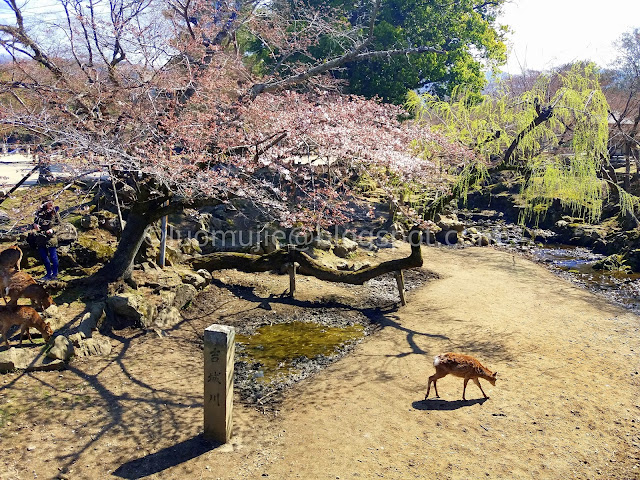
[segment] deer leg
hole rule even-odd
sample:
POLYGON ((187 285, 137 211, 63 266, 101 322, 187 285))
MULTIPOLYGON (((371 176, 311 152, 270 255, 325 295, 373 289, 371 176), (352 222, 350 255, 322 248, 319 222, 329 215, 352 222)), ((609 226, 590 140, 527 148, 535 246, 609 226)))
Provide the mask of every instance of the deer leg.
POLYGON ((475 383, 480 389, 484 397, 488 399, 489 398, 485 393, 482 388, 478 378, 475 378, 473 379, 475 383))
POLYGON ((466 377, 464 378, 463 393, 463 397, 462 395, 463 400, 466 400, 465 395, 467 383, 468 383, 469 379, 470 378, 466 377))
POLYGON ((446 374, 442 374, 437 371, 434 375, 430 376, 428 382, 428 387, 427 392, 425 396, 425 400, 428 398, 431 384, 433 382, 434 387, 435 391, 436 397, 439 398, 439 395, 437 389, 437 380, 442 377, 446 376, 446 374))

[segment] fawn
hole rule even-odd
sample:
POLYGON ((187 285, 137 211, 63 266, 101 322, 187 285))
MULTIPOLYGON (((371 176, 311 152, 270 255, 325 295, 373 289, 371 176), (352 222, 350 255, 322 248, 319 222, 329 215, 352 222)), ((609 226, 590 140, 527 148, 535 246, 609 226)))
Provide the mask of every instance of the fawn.
POLYGON ((464 385, 462 399, 466 400, 465 396, 466 388, 468 382, 471 378, 479 388, 485 398, 489 398, 483 390, 478 378, 483 378, 495 386, 497 372, 492 372, 481 364, 478 360, 471 356, 467 355, 450 352, 435 356, 433 364, 436 369, 436 373, 429 377, 427 392, 425 396, 425 400, 428 398, 431 384, 433 381, 436 397, 439 397, 436 384, 437 380, 451 374, 455 376, 464 378, 464 385))
POLYGON ((46 343, 54 333, 49 323, 45 323, 39 314, 32 307, 26 306, 0 306, 0 333, 4 337, 4 342, 8 348, 9 346, 8 330, 14 325, 20 325, 20 339, 19 344, 22 344, 24 334, 26 331, 29 340, 33 343, 29 330, 31 328, 36 328, 42 335, 46 343))
POLYGON ((23 254, 22 250, 17 246, 11 246, 0 252, 0 269, 7 271, 13 268, 17 271, 20 271, 20 264, 22 260, 23 254))

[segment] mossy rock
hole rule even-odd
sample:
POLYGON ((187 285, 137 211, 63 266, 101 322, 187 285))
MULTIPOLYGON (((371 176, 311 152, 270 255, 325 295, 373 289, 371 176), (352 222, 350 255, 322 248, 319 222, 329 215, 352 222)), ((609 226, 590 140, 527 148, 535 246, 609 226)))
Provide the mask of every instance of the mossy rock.
POLYGON ((104 263, 113 257, 115 250, 112 246, 106 243, 102 243, 96 240, 84 236, 80 236, 75 244, 71 247, 70 252, 81 266, 86 267, 95 265, 97 263, 104 263))
POLYGON ((626 264, 625 256, 622 254, 613 254, 598 261, 592 266, 596 270, 617 271, 628 272, 633 268, 626 264))

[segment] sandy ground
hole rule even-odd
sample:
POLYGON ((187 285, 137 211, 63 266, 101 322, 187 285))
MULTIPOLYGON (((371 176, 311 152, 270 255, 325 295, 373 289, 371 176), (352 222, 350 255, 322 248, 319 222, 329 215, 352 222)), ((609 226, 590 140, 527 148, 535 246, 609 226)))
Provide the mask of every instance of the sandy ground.
MULTIPOLYGON (((197 339, 213 315, 222 320, 227 312, 246 307, 246 315, 257 315, 257 305, 268 301, 278 309, 275 294, 286 290, 286 277, 256 276, 256 298, 241 305, 229 291, 221 291, 208 316, 191 319, 166 338, 132 332, 123 335, 111 358, 92 358, 72 363, 69 371, 5 375, 0 381, 0 405, 6 412, 0 432, 0 479, 88 478, 235 479, 251 478, 300 479, 432 479, 640 479, 640 318, 566 282, 536 264, 510 254, 489 249, 446 250, 425 248, 425 266, 442 277, 409 294, 408 306, 383 312, 383 329, 364 341, 352 354, 290 390, 276 412, 264 414, 252 408, 236 406, 233 444, 213 448, 202 440, 202 359, 197 339), (496 387, 482 383, 490 399, 485 401, 475 385, 469 384, 466 403, 461 400, 462 380, 449 376, 439 381, 440 399, 424 400, 427 377, 433 373, 432 357, 447 350, 471 354, 499 373, 496 387)), ((300 303, 318 298, 319 292, 336 294, 341 288, 306 278, 298 284, 300 303)), ((359 291, 343 289, 345 302, 359 291)))

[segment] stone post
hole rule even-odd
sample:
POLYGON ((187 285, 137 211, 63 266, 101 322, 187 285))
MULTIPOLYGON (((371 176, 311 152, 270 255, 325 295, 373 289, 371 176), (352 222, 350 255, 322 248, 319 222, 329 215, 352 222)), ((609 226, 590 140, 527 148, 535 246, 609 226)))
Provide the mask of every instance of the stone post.
POLYGON ((208 439, 225 444, 230 440, 232 431, 233 384, 235 345, 235 329, 232 327, 214 324, 205 329, 204 334, 204 436, 208 439))

